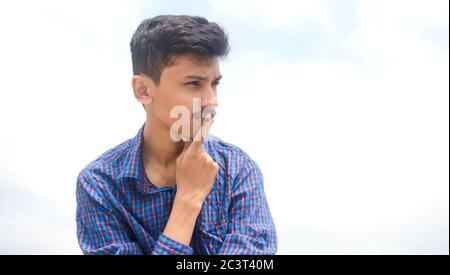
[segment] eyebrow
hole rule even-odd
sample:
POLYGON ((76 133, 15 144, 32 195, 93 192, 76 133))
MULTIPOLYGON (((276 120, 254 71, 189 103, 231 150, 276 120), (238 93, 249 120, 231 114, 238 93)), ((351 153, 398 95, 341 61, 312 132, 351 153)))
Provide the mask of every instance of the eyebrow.
MULTIPOLYGON (((188 75, 184 77, 187 78, 199 80, 205 81, 209 78, 208 77, 197 75, 188 75)), ((219 81, 222 77, 222 75, 221 75, 215 79, 213 80, 215 81, 219 81)))

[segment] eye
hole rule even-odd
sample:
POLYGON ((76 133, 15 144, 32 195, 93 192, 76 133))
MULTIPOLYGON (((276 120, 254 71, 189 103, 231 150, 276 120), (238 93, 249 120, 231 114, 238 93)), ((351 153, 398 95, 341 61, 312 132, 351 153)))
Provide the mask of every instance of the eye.
POLYGON ((216 87, 216 86, 220 85, 220 83, 218 80, 217 82, 213 82, 213 86, 216 87))
POLYGON ((194 81, 187 83, 188 85, 199 86, 200 86, 200 81, 194 81))

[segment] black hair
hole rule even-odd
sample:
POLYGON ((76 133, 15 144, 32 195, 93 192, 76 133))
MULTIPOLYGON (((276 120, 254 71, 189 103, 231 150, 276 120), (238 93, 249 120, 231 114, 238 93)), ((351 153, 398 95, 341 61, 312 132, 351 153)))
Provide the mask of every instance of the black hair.
POLYGON ((177 15, 161 15, 144 20, 138 27, 134 33, 130 43, 132 56, 133 74, 138 75, 143 74, 148 76, 158 85, 160 81, 160 77, 162 72, 165 67, 171 65, 175 57, 182 54, 193 54, 202 59, 207 59, 213 57, 221 58, 226 57, 229 51, 228 36, 221 26, 202 17, 197 16, 177 15))

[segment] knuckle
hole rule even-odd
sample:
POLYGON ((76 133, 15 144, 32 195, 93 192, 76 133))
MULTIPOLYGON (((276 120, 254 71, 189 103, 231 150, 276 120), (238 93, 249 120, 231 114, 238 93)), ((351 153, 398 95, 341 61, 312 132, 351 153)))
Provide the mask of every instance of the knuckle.
POLYGON ((215 170, 217 172, 219 168, 218 164, 216 162, 212 161, 211 161, 210 165, 214 172, 215 170))

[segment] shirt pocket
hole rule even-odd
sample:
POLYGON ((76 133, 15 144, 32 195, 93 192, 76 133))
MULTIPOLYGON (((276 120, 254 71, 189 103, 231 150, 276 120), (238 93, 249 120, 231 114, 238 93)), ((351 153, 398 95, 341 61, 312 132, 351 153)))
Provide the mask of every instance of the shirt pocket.
POLYGON ((200 232, 201 238, 203 242, 203 249, 205 250, 205 254, 213 255, 217 254, 220 249, 223 245, 227 234, 227 230, 228 224, 227 222, 216 225, 207 227, 200 228, 200 232))
POLYGON ((201 219, 199 225, 199 232, 202 242, 203 248, 205 249, 204 253, 212 255, 216 254, 222 246, 225 240, 227 234, 228 224, 227 211, 222 204, 221 200, 218 200, 214 193, 210 196, 206 198, 202 207, 201 219))
POLYGON ((209 195, 208 195, 203 203, 202 207, 201 214, 200 228, 204 229, 208 231, 216 231, 220 228, 224 227, 228 222, 228 211, 227 206, 218 190, 213 189, 209 195))

